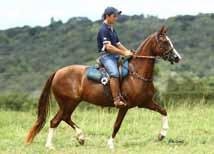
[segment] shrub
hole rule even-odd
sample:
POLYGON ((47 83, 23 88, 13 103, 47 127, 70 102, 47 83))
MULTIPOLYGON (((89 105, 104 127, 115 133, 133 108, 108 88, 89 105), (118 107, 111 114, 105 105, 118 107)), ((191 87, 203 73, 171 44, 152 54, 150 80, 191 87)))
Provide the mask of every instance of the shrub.
POLYGON ((36 99, 34 99, 27 94, 23 93, 8 93, 10 94, 1 95, 0 98, 0 109, 5 110, 10 110, 21 111, 25 111, 29 110, 33 108, 35 108, 36 104, 37 104, 35 100, 36 99))

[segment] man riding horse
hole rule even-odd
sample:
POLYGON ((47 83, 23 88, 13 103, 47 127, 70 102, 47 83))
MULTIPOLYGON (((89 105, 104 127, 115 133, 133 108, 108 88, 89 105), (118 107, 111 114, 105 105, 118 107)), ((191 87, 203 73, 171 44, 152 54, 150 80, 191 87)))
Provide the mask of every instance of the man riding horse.
MULTIPOLYGON (((83 101, 104 107, 111 107, 115 106, 120 108, 113 128, 112 134, 107 143, 110 149, 114 148, 114 141, 124 118, 128 110, 133 107, 146 108, 157 112, 162 115, 162 127, 157 139, 162 140, 166 135, 169 127, 168 124, 168 118, 167 111, 162 107, 153 99, 156 91, 153 82, 154 68, 156 59, 161 58, 170 62, 171 63, 177 63, 181 60, 181 56, 176 50, 172 42, 166 33, 167 29, 163 26, 156 32, 148 36, 138 47, 134 55, 121 44, 115 31, 112 27, 121 11, 111 7, 107 7, 103 15, 104 21, 99 31, 97 39, 98 43, 98 47, 102 54, 99 61, 103 64, 110 76, 110 86, 114 100, 105 95, 105 90, 100 82, 95 82, 88 78, 87 72, 92 66, 82 65, 72 65, 61 68, 52 73, 47 80, 41 93, 38 103, 38 107, 37 119, 26 137, 25 143, 31 143, 36 135, 38 134, 45 124, 51 101, 51 95, 53 94, 59 107, 57 112, 50 122, 50 126, 47 138, 46 147, 53 149, 52 139, 53 140, 54 133, 61 121, 66 122, 69 126, 75 130, 77 140, 80 144, 84 144, 85 139, 83 131, 80 128, 73 120, 72 114, 78 105, 83 101), (123 63, 129 71, 129 73, 125 79, 124 77, 120 87, 119 84, 118 60, 120 55, 127 56, 132 56, 128 65, 128 62, 123 63), (125 98, 126 102, 122 102, 125 100, 121 97, 120 88, 125 98)), ((98 115, 91 114, 87 116, 96 116, 98 115)))
MULTIPOLYGON (((98 48, 99 52, 101 52, 100 62, 103 64, 107 71, 110 77, 110 85, 112 96, 114 101, 114 105, 119 108, 125 107, 127 104, 125 103, 120 91, 119 79, 119 75, 118 62, 120 55, 125 56, 131 56, 134 54, 123 45, 122 44, 119 40, 119 38, 113 26, 115 23, 118 17, 121 13, 121 11, 118 11, 116 8, 112 7, 107 7, 104 12, 103 15, 103 20, 104 20, 101 26, 97 35, 97 40, 98 48)), ((126 62, 122 65, 126 65, 128 68, 128 62, 126 62)))

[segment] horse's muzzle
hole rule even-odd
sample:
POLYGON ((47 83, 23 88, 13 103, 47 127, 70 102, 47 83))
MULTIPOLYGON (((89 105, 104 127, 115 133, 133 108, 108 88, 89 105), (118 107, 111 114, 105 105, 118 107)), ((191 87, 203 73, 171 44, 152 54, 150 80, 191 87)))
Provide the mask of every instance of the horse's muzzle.
POLYGON ((174 49, 170 52, 170 53, 167 58, 169 62, 170 60, 171 64, 178 63, 182 58, 178 52, 174 49))

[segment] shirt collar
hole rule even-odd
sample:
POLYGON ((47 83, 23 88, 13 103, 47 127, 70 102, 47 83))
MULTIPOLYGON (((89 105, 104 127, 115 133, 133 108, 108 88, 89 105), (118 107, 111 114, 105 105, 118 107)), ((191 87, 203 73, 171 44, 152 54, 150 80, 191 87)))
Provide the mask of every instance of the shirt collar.
POLYGON ((109 25, 104 22, 103 23, 106 27, 112 31, 113 31, 113 26, 111 25, 109 25))

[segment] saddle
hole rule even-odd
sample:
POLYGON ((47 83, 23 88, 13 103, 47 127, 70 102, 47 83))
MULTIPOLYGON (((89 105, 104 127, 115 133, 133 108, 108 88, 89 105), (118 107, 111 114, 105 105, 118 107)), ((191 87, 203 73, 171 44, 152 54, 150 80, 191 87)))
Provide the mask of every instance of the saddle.
MULTIPOLYGON (((107 85, 109 81, 110 77, 107 71, 100 61, 100 58, 97 58, 96 61, 96 65, 90 66, 88 67, 86 71, 86 75, 89 80, 92 80, 96 82, 100 83, 104 85, 107 85)), ((126 78, 124 77, 128 76, 128 71, 123 71, 129 69, 125 67, 123 67, 123 62, 124 64, 127 60, 128 62, 130 58, 127 58, 121 57, 119 61, 118 60, 119 66, 119 74, 121 79, 126 78)))

